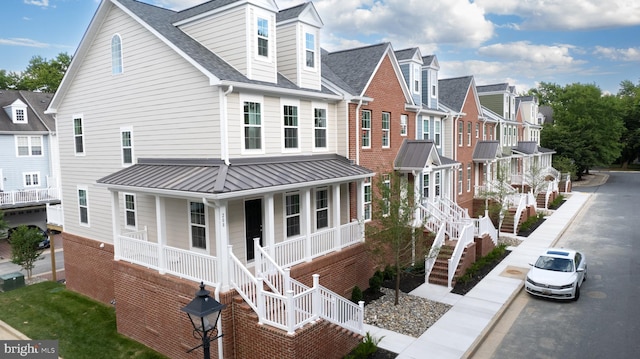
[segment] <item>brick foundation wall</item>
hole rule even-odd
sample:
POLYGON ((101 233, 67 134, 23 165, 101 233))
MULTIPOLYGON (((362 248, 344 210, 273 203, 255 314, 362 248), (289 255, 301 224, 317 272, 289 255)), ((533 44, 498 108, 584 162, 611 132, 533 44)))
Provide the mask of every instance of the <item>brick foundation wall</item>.
MULTIPOLYGON (((193 299, 199 287, 198 283, 186 280, 170 275, 161 275, 156 271, 122 261, 117 261, 114 266, 114 283, 117 300, 116 305, 116 311, 118 332, 135 340, 171 358, 202 358, 202 349, 197 349, 187 355, 186 351, 200 344, 200 340, 193 337, 193 328, 187 316, 181 309, 193 299)), ((232 299, 236 294, 235 290, 220 294, 220 302, 228 305, 222 312, 223 353, 225 358, 234 358, 234 340, 232 299)), ((211 358, 218 358, 218 340, 211 343, 211 358)), ((205 287, 213 295, 214 287, 205 287)))
POLYGON ((365 243, 360 243, 355 245, 348 247, 339 252, 334 252, 323 257, 314 259, 312 262, 300 264, 291 268, 291 277, 311 287, 313 283, 312 278, 312 274, 320 274, 319 278, 320 284, 350 300, 353 287, 356 285, 363 290, 369 287, 368 281, 375 271, 375 264, 367 250, 365 243))
POLYGON ((476 243, 470 243, 466 249, 466 250, 465 254, 461 260, 458 267, 459 269, 459 276, 463 275, 466 271, 472 264, 476 262, 476 243))
POLYGON ((113 266, 114 248, 112 244, 104 243, 104 248, 99 248, 102 242, 93 240, 63 232, 62 235, 63 240, 66 287, 69 289, 82 294, 106 304, 109 304, 115 297, 113 279, 113 266))
POLYGON ((474 238, 475 245, 476 251, 476 258, 478 259, 483 257, 490 253, 495 247, 493 242, 488 234, 486 234, 482 237, 478 237, 474 238))
POLYGON ((257 359, 269 358, 290 359, 304 358, 309 359, 321 359, 342 358, 358 345, 362 337, 323 320, 312 323, 297 331, 292 335, 287 335, 286 331, 269 326, 258 324, 257 317, 254 311, 241 299, 236 298, 233 303, 234 321, 236 344, 236 358, 257 359))

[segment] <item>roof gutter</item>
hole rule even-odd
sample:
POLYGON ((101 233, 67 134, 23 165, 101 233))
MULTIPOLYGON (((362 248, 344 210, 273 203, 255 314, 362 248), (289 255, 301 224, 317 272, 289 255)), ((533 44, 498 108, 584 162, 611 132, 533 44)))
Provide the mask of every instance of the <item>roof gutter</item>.
POLYGON ((343 99, 342 95, 333 94, 309 91, 297 89, 290 89, 281 87, 257 84, 246 83, 234 81, 221 80, 219 85, 228 85, 239 89, 252 90, 257 92, 281 95, 290 95, 304 97, 314 99, 339 101, 343 99))

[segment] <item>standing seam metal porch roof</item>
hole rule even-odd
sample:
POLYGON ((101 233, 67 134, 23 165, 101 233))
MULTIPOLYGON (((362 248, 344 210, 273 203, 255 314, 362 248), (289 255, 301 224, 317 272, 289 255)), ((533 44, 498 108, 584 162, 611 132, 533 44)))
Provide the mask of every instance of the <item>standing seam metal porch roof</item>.
POLYGON ((395 170, 402 169, 411 169, 420 170, 426 168, 430 157, 433 152, 435 157, 436 167, 445 166, 450 166, 460 163, 444 156, 440 156, 435 149, 435 145, 432 140, 404 140, 399 150, 394 163, 395 170))
POLYGON ((344 157, 336 155, 313 155, 311 156, 296 156, 238 159, 232 159, 229 166, 219 159, 140 159, 137 164, 121 170, 98 180, 99 184, 137 188, 216 194, 228 193, 274 187, 309 183, 318 181, 337 180, 344 178, 362 178, 371 176, 374 172, 353 164, 344 157))

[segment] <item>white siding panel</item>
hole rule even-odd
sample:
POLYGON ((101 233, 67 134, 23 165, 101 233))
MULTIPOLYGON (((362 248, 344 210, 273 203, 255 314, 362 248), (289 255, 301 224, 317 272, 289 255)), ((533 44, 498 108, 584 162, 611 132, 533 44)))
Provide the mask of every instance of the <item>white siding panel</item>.
POLYGON ((167 245, 187 250, 190 248, 189 239, 189 226, 188 201, 184 199, 167 198, 165 199, 166 213, 167 245))
POLYGON ((274 239, 276 243, 283 242, 286 238, 284 207, 284 195, 280 193, 274 195, 274 234, 275 238, 274 239))
POLYGON ((120 126, 129 126, 133 128, 134 138, 133 146, 136 157, 216 157, 220 155, 219 117, 219 89, 209 86, 208 78, 163 43, 118 9, 114 7, 103 24, 100 32, 94 40, 58 110, 57 115, 64 197, 71 200, 72 210, 65 210, 65 231, 105 241, 112 239, 111 210, 111 198, 106 189, 93 186, 96 180, 121 169, 120 140, 120 126), (78 225, 76 184, 86 184, 89 188, 90 229, 78 225), (123 73, 114 77, 111 73, 111 36, 117 33, 122 37, 123 61, 123 73), (85 140, 85 156, 75 156, 73 145, 73 117, 77 114, 82 114, 85 140))
POLYGON ((245 234, 244 211, 244 200, 236 200, 234 201, 229 201, 227 212, 228 212, 229 244, 233 246, 233 252, 236 257, 244 263, 246 257, 245 234))
POLYGON ((296 28, 295 24, 288 24, 281 26, 277 26, 278 36, 277 53, 278 71, 294 83, 298 84, 298 75, 297 70, 299 51, 297 47, 296 28))
POLYGON ((246 76, 247 74, 247 55, 245 50, 247 47, 247 27, 246 6, 241 6, 200 20, 196 22, 187 24, 180 27, 183 31, 206 47, 211 50, 246 76))

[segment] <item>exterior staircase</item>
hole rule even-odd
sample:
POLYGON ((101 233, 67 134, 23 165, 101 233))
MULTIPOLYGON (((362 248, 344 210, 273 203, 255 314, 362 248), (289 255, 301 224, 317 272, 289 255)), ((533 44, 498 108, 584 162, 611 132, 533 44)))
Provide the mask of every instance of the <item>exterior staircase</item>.
POLYGON ((455 247, 455 243, 451 241, 446 241, 440 249, 436 258, 435 263, 429 276, 429 283, 434 284, 446 286, 448 285, 448 262, 452 255, 455 247))
POLYGON ((513 208, 509 208, 503 219, 500 229, 501 232, 512 233, 514 233, 514 231, 516 208, 511 207, 513 208))

